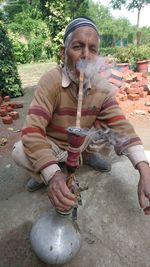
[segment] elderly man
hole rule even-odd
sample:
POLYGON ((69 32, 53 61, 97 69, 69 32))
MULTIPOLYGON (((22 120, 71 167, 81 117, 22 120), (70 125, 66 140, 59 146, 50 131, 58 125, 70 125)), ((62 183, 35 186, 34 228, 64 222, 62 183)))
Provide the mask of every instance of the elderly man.
MULTIPOLYGON (((67 156, 68 142, 66 128, 70 126, 75 126, 78 99, 79 79, 79 70, 77 67, 80 61, 86 62, 87 65, 92 63, 94 65, 98 57, 99 43, 100 39, 97 27, 92 20, 86 17, 78 17, 70 22, 67 27, 64 36, 64 47, 60 50, 63 66, 58 66, 46 73, 40 80, 38 84, 34 99, 31 103, 22 132, 22 140, 14 145, 13 157, 17 164, 28 170, 34 178, 30 179, 27 185, 28 190, 33 191, 44 185, 48 185, 48 195, 51 202, 55 208, 61 211, 67 211, 74 205, 76 197, 68 188, 66 184, 66 176, 60 168, 59 163, 67 160, 67 156)), ((150 201, 150 170, 141 141, 130 124, 126 119, 118 105, 115 99, 115 93, 111 85, 101 78, 99 74, 95 73, 85 77, 83 87, 84 94, 82 108, 81 127, 90 129, 93 127, 96 129, 112 129, 114 132, 127 137, 117 142, 114 146, 118 155, 127 155, 135 168, 139 170, 140 176, 138 191, 139 203, 142 208, 146 208, 145 202, 146 198, 150 201)), ((104 141, 102 146, 98 143, 99 149, 95 151, 95 144, 91 142, 82 154, 84 163, 89 165, 98 170, 103 171, 110 171, 110 163, 102 158, 101 154, 106 151, 104 141)), ((109 150, 107 145, 107 153, 109 150)))

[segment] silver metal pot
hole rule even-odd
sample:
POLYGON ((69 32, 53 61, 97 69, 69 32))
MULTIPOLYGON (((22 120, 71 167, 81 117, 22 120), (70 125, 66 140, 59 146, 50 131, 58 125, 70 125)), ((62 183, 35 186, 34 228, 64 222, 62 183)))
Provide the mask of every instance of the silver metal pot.
POLYGON ((81 235, 76 222, 75 224, 72 220, 71 214, 67 215, 58 214, 55 210, 53 214, 45 214, 34 223, 31 232, 31 237, 30 235, 31 243, 32 247, 35 253, 42 261, 46 263, 51 264, 58 266, 66 263, 72 260, 79 250, 81 245, 81 235))

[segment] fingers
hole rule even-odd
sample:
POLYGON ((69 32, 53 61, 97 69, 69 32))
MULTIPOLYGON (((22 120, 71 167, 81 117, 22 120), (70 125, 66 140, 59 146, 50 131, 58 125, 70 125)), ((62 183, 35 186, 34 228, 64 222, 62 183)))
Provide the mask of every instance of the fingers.
POLYGON ((144 208, 144 211, 145 215, 150 215, 150 206, 146 206, 148 207, 144 208))
POLYGON ((50 196, 50 200, 53 206, 54 206, 56 210, 63 211, 67 211, 71 209, 71 208, 74 204, 74 201, 71 205, 65 204, 62 203, 62 199, 59 200, 54 194, 51 198, 50 196))
POLYGON ((145 207, 146 201, 145 195, 143 191, 138 191, 138 196, 140 207, 143 208, 145 207))
POLYGON ((66 211, 70 209, 74 205, 76 198, 76 196, 75 195, 71 193, 66 184, 65 178, 64 174, 60 173, 56 174, 55 174, 50 183, 48 192, 48 196, 53 206, 58 210, 62 211, 66 211))
POLYGON ((57 190, 55 190, 52 188, 50 188, 48 195, 52 203, 56 209, 63 210, 68 210, 74 205, 75 199, 75 195, 72 194, 71 193, 71 197, 69 193, 65 194, 64 190, 62 193, 61 189, 57 188, 57 190), (72 196, 73 195, 73 198, 72 196))

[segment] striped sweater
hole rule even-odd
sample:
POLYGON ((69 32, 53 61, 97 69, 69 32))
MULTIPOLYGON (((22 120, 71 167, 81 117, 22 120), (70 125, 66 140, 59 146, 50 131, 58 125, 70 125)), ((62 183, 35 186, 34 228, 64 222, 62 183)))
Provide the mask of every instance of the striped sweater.
MULTIPOLYGON (((66 127, 75 126, 77 109, 77 88, 75 84, 71 82, 65 86, 62 86, 62 77, 63 73, 62 68, 58 66, 45 74, 40 80, 37 87, 33 101, 31 103, 25 123, 22 130, 22 141, 24 146, 24 150, 28 158, 32 164, 34 170, 38 173, 49 165, 57 164, 57 160, 54 155, 50 151, 50 145, 47 141, 48 138, 55 143, 62 149, 67 150, 68 145, 66 127)), ((121 154, 125 150, 133 146, 142 144, 140 139, 135 132, 133 128, 122 112, 115 98, 115 93, 112 86, 102 78, 98 77, 97 82, 91 85, 91 87, 88 91, 88 94, 84 96, 82 110, 81 127, 86 128, 90 128, 94 126, 96 129, 103 128, 101 129, 111 128, 116 133, 122 133, 128 136, 128 141, 118 143, 116 147, 117 154, 121 154)))

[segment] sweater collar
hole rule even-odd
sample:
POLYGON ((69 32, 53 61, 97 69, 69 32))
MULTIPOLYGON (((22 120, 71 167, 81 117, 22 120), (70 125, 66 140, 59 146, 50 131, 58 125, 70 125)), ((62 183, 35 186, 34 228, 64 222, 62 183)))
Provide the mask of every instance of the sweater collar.
MULTIPOLYGON (((72 82, 66 72, 63 66, 62 69, 62 86, 63 88, 67 88, 71 83, 72 82)), ((91 84, 89 80, 86 87, 88 88, 86 89, 91 89, 91 84)))

